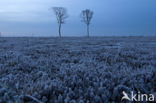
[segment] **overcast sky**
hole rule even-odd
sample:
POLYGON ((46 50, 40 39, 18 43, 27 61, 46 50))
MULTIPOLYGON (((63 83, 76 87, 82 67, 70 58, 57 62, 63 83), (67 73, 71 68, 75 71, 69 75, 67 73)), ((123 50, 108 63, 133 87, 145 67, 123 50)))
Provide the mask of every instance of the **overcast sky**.
POLYGON ((56 21, 55 16, 52 11, 49 10, 50 7, 59 6, 66 7, 68 10, 69 17, 66 22, 63 26, 62 31, 63 31, 63 35, 68 36, 82 36, 86 34, 85 25, 81 22, 80 15, 81 10, 88 8, 94 11, 94 17, 92 21, 91 28, 91 35, 97 36, 122 35, 156 35, 156 0, 0 0, 0 30, 4 36, 32 36, 30 35, 37 36, 58 36, 57 30, 58 30, 56 21))

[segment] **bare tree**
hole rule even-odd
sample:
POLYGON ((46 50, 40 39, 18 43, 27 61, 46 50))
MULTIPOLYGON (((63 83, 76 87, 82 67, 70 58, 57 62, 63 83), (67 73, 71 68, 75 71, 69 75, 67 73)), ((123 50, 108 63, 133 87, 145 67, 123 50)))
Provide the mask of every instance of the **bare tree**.
POLYGON ((65 22, 65 19, 68 18, 67 12, 66 8, 62 7, 54 7, 52 8, 56 16, 57 22, 58 22, 59 30, 58 28, 59 33, 59 37, 63 36, 61 34, 61 30, 62 24, 66 23, 65 22))
POLYGON ((90 32, 89 33, 89 28, 91 21, 92 17, 93 19, 93 13, 94 15, 93 11, 92 11, 88 9, 84 10, 83 10, 81 14, 82 22, 84 22, 87 26, 87 35, 89 38, 90 32))

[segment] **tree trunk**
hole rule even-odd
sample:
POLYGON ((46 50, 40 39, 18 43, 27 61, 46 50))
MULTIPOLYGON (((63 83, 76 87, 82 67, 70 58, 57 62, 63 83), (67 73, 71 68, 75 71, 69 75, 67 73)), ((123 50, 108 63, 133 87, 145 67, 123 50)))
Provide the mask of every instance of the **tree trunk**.
POLYGON ((61 37, 61 24, 59 24, 59 37, 61 37))
POLYGON ((89 25, 87 25, 87 37, 91 36, 88 34, 90 34, 89 31, 89 25))

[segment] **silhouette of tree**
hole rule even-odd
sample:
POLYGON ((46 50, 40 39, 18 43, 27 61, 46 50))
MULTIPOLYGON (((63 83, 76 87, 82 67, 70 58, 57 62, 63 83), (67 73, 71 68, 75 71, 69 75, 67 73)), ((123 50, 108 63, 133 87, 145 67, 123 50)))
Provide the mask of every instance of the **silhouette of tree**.
POLYGON ((62 7, 54 7, 52 8, 56 16, 57 22, 58 22, 59 30, 58 28, 59 36, 59 37, 63 36, 61 34, 61 30, 62 24, 66 23, 65 22, 65 19, 69 18, 68 17, 66 8, 62 7))
POLYGON ((81 12, 82 23, 83 21, 87 26, 87 35, 89 38, 90 32, 89 33, 89 28, 91 21, 92 17, 93 19, 93 13, 94 15, 93 11, 92 11, 88 9, 84 10, 81 12))

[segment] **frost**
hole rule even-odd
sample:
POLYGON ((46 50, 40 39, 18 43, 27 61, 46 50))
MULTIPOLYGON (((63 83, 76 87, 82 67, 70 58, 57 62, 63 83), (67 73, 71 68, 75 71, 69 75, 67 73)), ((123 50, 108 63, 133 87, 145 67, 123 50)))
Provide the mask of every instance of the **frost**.
POLYGON ((156 95, 156 68, 156 39, 151 37, 112 37, 98 38, 93 38, 0 38, 0 103, 68 103, 117 103, 121 102, 122 95, 122 91, 126 91, 128 93, 131 91, 144 93, 156 95))

